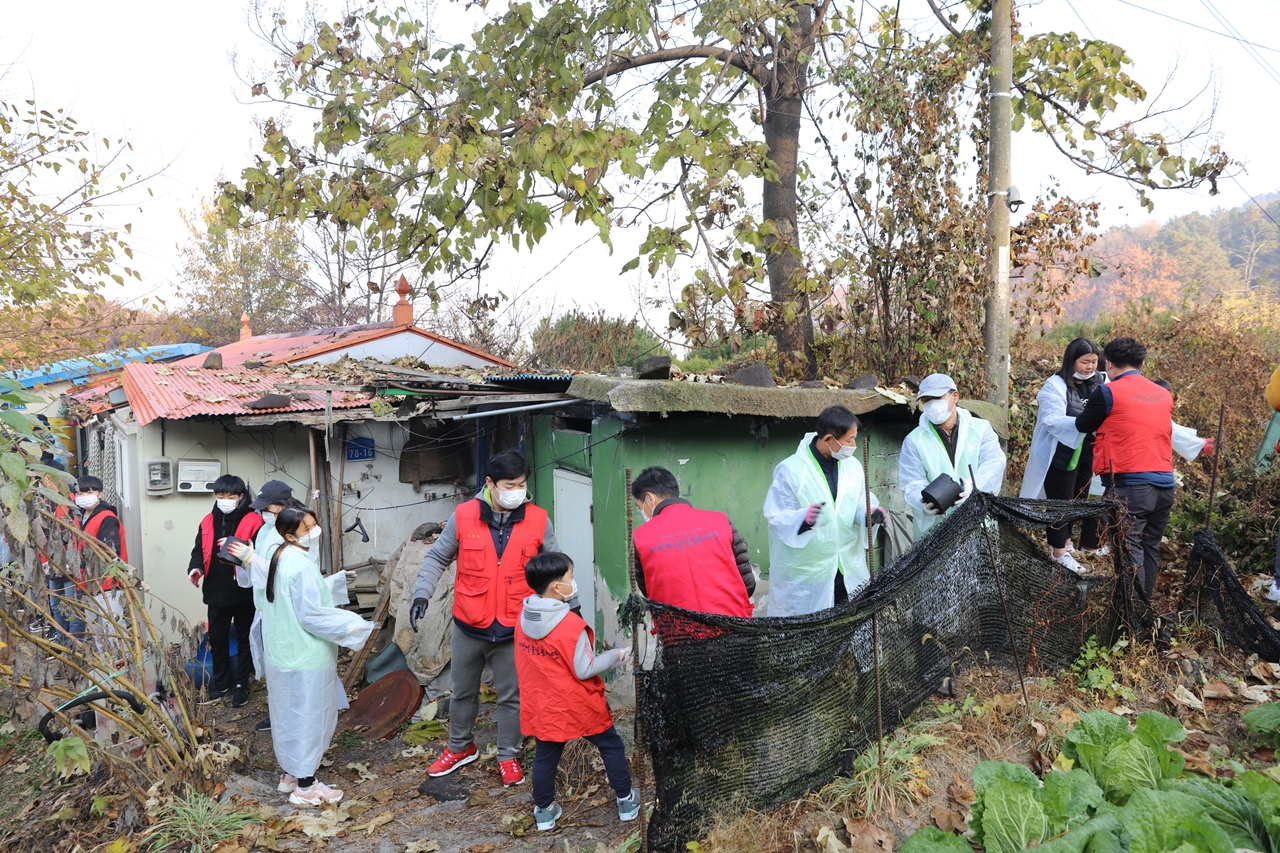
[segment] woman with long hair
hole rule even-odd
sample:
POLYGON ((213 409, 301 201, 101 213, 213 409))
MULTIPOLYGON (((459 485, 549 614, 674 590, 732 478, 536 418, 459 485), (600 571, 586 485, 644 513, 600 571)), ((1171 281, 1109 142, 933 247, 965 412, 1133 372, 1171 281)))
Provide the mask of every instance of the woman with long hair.
MULTIPOLYGON (((1071 341, 1065 349, 1060 370, 1050 377, 1037 395, 1038 413, 1020 493, 1021 498, 1046 498, 1056 500, 1083 500, 1088 498, 1092 478, 1093 434, 1085 435, 1075 431, 1075 421, 1095 386, 1105 381, 1105 375, 1099 371, 1100 348, 1091 340, 1081 337, 1071 341)), ((1056 561, 1077 574, 1086 570, 1072 555, 1071 524, 1061 523, 1048 527, 1046 535, 1056 561)), ((1081 544, 1086 552, 1100 551, 1097 519, 1088 519, 1082 523, 1081 544)))
MULTIPOLYGON (((361 648, 376 626, 359 616, 334 605, 348 601, 346 572, 323 577, 318 566, 321 529, 312 511, 290 505, 279 512, 275 527, 283 543, 272 553, 265 573, 250 571, 256 607, 261 615, 263 650, 274 751, 283 772, 279 787, 295 805, 316 807, 341 800, 343 792, 315 780, 315 773, 336 729, 338 712, 348 705, 336 668, 338 647, 361 648)), ((251 552, 242 546, 238 559, 251 552)))

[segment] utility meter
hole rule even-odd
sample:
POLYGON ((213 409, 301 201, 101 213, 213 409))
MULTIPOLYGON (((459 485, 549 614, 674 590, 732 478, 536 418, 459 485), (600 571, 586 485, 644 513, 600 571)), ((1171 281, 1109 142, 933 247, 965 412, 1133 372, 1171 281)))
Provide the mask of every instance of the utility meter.
POLYGON ((177 461, 177 490, 181 493, 213 493, 213 484, 221 474, 221 463, 217 460, 185 459, 177 461))
POLYGON ((146 480, 145 487, 147 496, 161 496, 172 494, 174 490, 173 481, 173 464, 171 459, 167 457, 145 459, 146 480))

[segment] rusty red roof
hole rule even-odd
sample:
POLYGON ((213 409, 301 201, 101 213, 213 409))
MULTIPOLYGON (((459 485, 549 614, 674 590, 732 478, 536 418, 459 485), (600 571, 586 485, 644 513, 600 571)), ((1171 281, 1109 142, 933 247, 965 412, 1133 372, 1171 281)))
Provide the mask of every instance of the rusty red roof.
MULTIPOLYGON (((183 419, 198 416, 229 416, 285 412, 324 410, 326 402, 326 389, 312 390, 313 386, 325 386, 324 380, 314 377, 294 379, 285 371, 259 369, 251 370, 230 366, 217 370, 204 369, 177 362, 170 365, 148 364, 126 364, 122 377, 123 386, 137 423, 142 426, 158 419, 183 419), (272 392, 289 393, 280 386, 305 385, 310 399, 292 401, 289 406, 269 409, 250 409, 248 404, 272 392)), ((333 408, 352 408, 369 405, 371 394, 334 389, 332 400, 333 408)))

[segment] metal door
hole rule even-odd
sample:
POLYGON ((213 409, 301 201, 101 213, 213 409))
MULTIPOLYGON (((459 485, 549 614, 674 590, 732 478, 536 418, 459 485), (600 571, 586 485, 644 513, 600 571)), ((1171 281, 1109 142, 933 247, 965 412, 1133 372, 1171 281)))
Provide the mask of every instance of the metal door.
POLYGON ((554 469, 554 529, 561 550, 574 562, 574 578, 577 582, 583 617, 594 630, 596 626, 596 573, 594 563, 594 549, 592 503, 592 484, 590 478, 564 469, 554 469))

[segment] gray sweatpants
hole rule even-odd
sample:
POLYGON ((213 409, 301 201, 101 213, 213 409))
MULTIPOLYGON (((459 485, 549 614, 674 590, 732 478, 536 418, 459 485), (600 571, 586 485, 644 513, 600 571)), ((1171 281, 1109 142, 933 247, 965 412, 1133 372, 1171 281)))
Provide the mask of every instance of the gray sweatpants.
POLYGON ((456 752, 464 751, 473 741, 473 727, 479 711, 481 678, 486 662, 492 670, 497 698, 496 718, 498 726, 498 760, 503 761, 519 757, 523 743, 520 725, 520 709, 519 690, 514 657, 514 640, 497 643, 472 638, 461 631, 455 622, 451 639, 452 694, 449 705, 449 750, 456 752))

